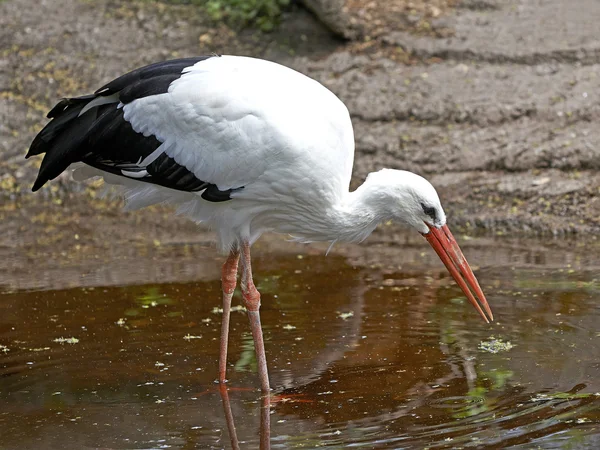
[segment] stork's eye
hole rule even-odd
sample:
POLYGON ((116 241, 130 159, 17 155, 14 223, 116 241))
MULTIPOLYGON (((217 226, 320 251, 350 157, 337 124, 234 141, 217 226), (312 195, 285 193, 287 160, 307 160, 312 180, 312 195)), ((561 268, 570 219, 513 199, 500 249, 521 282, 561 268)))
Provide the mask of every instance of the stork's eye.
POLYGON ((428 206, 423 203, 421 203, 422 208, 424 213, 430 217, 431 217, 434 222, 437 220, 436 211, 437 210, 433 207, 428 206))

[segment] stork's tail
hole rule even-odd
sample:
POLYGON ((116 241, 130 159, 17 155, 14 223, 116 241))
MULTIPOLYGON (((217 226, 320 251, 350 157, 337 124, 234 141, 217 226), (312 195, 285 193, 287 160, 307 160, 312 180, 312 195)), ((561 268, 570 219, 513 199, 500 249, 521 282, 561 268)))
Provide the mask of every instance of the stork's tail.
POLYGON ((86 136, 85 129, 89 128, 96 119, 96 114, 87 114, 81 115, 82 110, 98 96, 94 94, 73 98, 62 99, 46 116, 52 119, 38 134, 33 141, 25 158, 37 155, 45 154, 36 180, 32 188, 33 191, 37 191, 48 181, 57 177, 72 163, 81 159, 81 145, 86 136))

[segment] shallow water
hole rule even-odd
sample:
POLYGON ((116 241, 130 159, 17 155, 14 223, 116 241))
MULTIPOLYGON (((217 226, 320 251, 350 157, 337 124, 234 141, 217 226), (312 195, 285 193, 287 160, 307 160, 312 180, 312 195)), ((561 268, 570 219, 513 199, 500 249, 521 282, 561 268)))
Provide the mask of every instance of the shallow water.
MULTIPOLYGON (((270 418, 271 448, 509 448, 600 448, 600 274, 593 253, 582 259, 556 250, 551 259, 536 257, 497 260, 501 254, 483 249, 475 258, 482 267, 476 271, 497 319, 493 325, 483 323, 439 263, 424 271, 411 262, 397 269, 354 263, 341 256, 259 255, 255 262, 256 280, 263 296, 262 317, 273 393, 270 418)), ((228 403, 221 396, 214 383, 217 369, 220 314, 212 309, 220 304, 220 284, 215 281, 27 291, 0 291, 0 447, 4 449, 101 448, 127 449, 179 448, 231 448, 232 425, 227 423, 225 411, 231 411, 240 448, 258 448, 261 421, 261 401, 251 337, 244 312, 232 312, 228 403)))

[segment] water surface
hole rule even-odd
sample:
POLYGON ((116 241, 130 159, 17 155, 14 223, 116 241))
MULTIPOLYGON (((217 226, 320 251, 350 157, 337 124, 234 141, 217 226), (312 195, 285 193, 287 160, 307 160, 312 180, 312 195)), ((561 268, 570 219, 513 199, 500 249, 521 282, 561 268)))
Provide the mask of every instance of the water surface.
MULTIPOLYGON (((263 295, 262 317, 273 395, 270 415, 272 448, 570 448, 600 448, 600 273, 592 255, 575 258, 569 250, 554 250, 551 258, 528 253, 518 246, 507 253, 495 252, 491 246, 467 257, 481 266, 477 273, 498 322, 488 326, 481 320, 440 265, 408 262, 387 267, 338 256, 277 255, 260 254, 255 263, 256 282, 263 295)), ((3 290, 0 295, 0 448, 10 449, 71 448, 151 449, 232 448, 222 397, 214 384, 218 357, 220 286, 218 279, 210 281, 42 290, 3 290)), ((258 448, 261 406, 251 337, 243 311, 232 313, 228 402, 240 448, 258 448)))

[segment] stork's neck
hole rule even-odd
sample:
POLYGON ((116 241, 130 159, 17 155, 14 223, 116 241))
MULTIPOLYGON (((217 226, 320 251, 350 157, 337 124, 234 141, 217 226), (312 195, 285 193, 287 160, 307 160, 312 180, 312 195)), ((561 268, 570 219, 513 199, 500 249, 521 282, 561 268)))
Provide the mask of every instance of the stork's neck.
POLYGON ((348 242, 359 242, 367 238, 373 231, 379 223, 391 219, 392 215, 386 203, 387 196, 385 190, 373 177, 368 177, 364 183, 354 191, 347 193, 341 201, 333 207, 327 218, 331 221, 329 225, 331 232, 335 237, 331 240, 338 240, 348 242))
POLYGON ((353 192, 338 192, 333 198, 329 196, 334 190, 324 188, 320 197, 316 191, 310 191, 306 197, 297 196, 288 211, 283 212, 287 215, 277 217, 277 225, 271 228, 294 235, 301 241, 337 241, 358 242, 364 240, 382 221, 394 220, 423 233, 429 233, 429 224, 434 224, 439 227, 445 224, 446 218, 435 189, 427 180, 411 172, 392 169, 384 169, 370 174, 361 186, 353 192), (292 216, 295 220, 289 221, 292 216))

